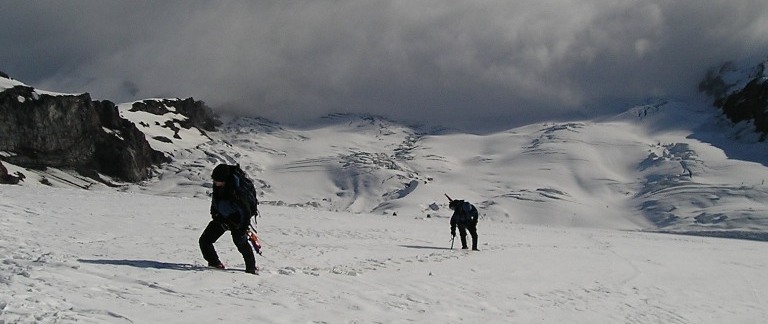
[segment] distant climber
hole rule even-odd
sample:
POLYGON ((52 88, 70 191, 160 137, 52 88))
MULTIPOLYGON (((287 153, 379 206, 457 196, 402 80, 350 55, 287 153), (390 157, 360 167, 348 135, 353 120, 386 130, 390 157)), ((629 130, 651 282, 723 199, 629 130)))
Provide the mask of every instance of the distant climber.
POLYGON ((472 238, 472 250, 478 251, 478 233, 477 235, 478 212, 474 205, 464 200, 454 200, 446 195, 449 199, 449 208, 454 211, 450 220, 451 230, 451 236, 456 237, 456 229, 458 226, 462 247, 462 249, 468 249, 466 237, 468 231, 472 238))

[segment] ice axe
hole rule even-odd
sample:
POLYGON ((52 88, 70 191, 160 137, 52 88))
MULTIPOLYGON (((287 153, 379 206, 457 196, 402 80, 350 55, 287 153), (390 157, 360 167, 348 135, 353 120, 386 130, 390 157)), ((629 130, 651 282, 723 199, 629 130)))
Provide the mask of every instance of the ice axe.
MULTIPOLYGON (((451 243, 451 248, 450 248, 452 251, 454 244, 455 236, 452 236, 451 243)), ((453 199, 449 198, 451 197, 446 194, 448 193, 444 193, 444 194, 449 201, 449 203, 453 201, 453 199)))

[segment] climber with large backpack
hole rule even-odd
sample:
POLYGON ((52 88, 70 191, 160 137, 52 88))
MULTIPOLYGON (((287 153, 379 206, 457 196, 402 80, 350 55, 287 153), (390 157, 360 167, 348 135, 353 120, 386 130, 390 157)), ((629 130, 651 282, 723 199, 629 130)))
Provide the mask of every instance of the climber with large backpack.
POLYGON ((260 255, 260 250, 254 245, 252 239, 256 235, 252 231, 251 218, 258 213, 257 207, 258 203, 253 182, 249 179, 238 165, 219 164, 214 168, 211 176, 213 181, 212 200, 210 211, 212 219, 199 238, 200 249, 209 266, 221 269, 225 269, 224 265, 220 260, 213 244, 228 230, 231 232, 232 239, 238 250, 242 255, 245 263, 245 272, 257 275, 257 269, 252 245, 260 255))
POLYGON ((472 250, 478 251, 478 241, 477 226, 479 215, 475 206, 468 202, 463 200, 457 200, 451 199, 446 193, 446 196, 449 200, 449 208, 454 211, 450 221, 452 238, 456 237, 456 229, 458 226, 462 247, 462 249, 468 249, 466 237, 468 231, 472 238, 472 250))

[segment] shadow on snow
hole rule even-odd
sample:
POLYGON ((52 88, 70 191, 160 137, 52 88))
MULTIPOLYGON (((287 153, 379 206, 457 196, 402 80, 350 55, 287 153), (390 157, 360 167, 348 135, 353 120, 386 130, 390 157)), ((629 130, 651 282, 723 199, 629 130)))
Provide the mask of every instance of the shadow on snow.
POLYGON ((96 260, 82 259, 78 259, 79 262, 93 264, 111 265, 130 266, 140 268, 168 269, 173 270, 197 271, 202 270, 208 268, 206 267, 192 264, 174 263, 165 262, 149 260, 116 260, 102 259, 96 260))
POLYGON ((399 246, 407 248, 418 249, 425 249, 444 250, 451 250, 451 248, 447 247, 443 247, 427 246, 407 245, 399 245, 399 246))

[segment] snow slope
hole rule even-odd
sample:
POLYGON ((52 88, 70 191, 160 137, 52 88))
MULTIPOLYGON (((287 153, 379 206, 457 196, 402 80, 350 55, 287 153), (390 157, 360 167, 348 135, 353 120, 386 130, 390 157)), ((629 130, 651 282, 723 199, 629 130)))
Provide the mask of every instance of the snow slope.
POLYGON ((311 208, 264 206, 259 220, 265 255, 256 259, 262 269, 259 276, 244 274, 242 260, 226 234, 216 245, 224 261, 232 270, 205 269, 195 241, 208 221, 208 199, 26 186, 2 186, 0 208, 0 323, 190 323, 229 322, 284 323, 478 323, 758 323, 768 317, 768 279, 764 274, 768 266, 763 242, 612 230, 512 224, 485 220, 479 225, 481 252, 450 250, 448 213, 441 212, 429 218, 319 211, 311 208))
MULTIPOLYGON (((761 242, 609 230, 565 228, 486 222, 480 224, 481 252, 450 250, 447 213, 430 218, 323 212, 307 208, 265 207, 259 220, 266 256, 257 258, 262 270, 258 277, 235 271, 205 270, 195 242, 207 221, 207 199, 181 198, 131 193, 113 193, 41 187, 4 186, 0 222, 0 285, 5 292, 0 299, 0 319, 4 323, 154 323, 203 323, 211 321, 277 323, 400 323, 404 322, 577 323, 613 322, 636 323, 758 323, 768 316, 768 280, 763 274, 768 266, 761 242)), ((226 235, 216 244, 224 262, 234 269, 243 269, 242 261, 226 235)))
MULTIPOLYGON (((146 133, 152 147, 172 157, 173 162, 157 167, 153 178, 139 184, 119 184, 119 190, 177 197, 207 197, 210 190, 209 173, 219 163, 239 163, 256 180, 263 205, 309 207, 318 210, 420 217, 447 212, 445 193, 456 199, 467 199, 477 205, 484 219, 514 224, 680 232, 768 240, 768 167, 768 151, 747 124, 732 125, 724 121, 712 107, 687 103, 660 101, 630 108, 622 114, 598 119, 540 123, 494 133, 468 134, 450 130, 404 125, 375 116, 332 115, 312 127, 291 127, 256 118, 226 118, 219 132, 204 133, 194 128, 172 131, 161 125, 177 124, 185 118, 170 107, 166 115, 127 111, 130 104, 119 105, 121 113, 146 133)), ((24 185, 38 186, 42 180, 56 187, 77 187, 110 192, 115 188, 61 170, 35 171, 9 166, 11 172, 20 171, 32 176, 24 185)))
MULTIPOLYGON (((711 109, 676 102, 658 102, 634 107, 619 115, 597 120, 542 123, 491 134, 470 134, 405 126, 375 117, 333 115, 318 127, 291 128, 255 118, 229 118, 221 132, 208 133, 207 141, 196 132, 180 132, 180 143, 154 142, 175 160, 155 170, 155 177, 141 184, 124 184, 116 189, 64 170, 33 171, 6 164, 10 172, 23 171, 29 178, 19 186, 0 186, 0 323, 203 323, 211 321, 281 323, 464 323, 757 323, 768 317, 765 242, 655 233, 676 232, 766 240, 768 150, 745 131, 750 126, 725 124, 711 109), (256 259, 263 271, 257 276, 244 274, 242 260, 226 234, 216 245, 229 271, 205 269, 196 241, 208 221, 209 170, 221 162, 242 164, 259 183, 263 205, 259 226, 265 255, 256 259), (480 253, 451 249, 445 193, 474 202, 481 209, 480 253)), ((170 116, 149 116, 159 124, 180 116, 170 116)))
MULTIPOLYGON (((193 147, 169 152, 175 161, 158 169, 156 178, 136 186, 127 186, 125 190, 186 197, 206 197, 210 187, 207 183, 210 171, 217 163, 240 163, 259 183, 262 201, 269 205, 310 207, 322 210, 424 217, 445 211, 448 203, 443 194, 474 202, 486 219, 505 223, 615 229, 636 229, 687 232, 743 237, 761 237, 767 232, 768 199, 768 151, 765 144, 743 135, 748 125, 731 125, 722 120, 713 108, 686 103, 661 101, 633 107, 621 114, 601 119, 537 124, 489 134, 470 134, 402 125, 379 117, 340 115, 329 116, 322 125, 302 128, 278 125, 262 119, 242 118, 227 119, 220 132, 207 133, 211 140, 193 147)), ((189 141, 199 144, 199 134, 189 141)))

